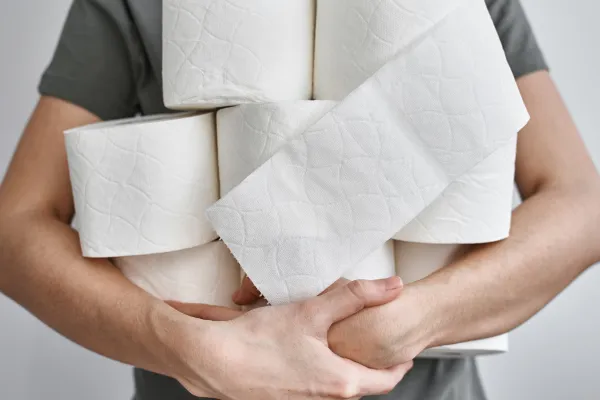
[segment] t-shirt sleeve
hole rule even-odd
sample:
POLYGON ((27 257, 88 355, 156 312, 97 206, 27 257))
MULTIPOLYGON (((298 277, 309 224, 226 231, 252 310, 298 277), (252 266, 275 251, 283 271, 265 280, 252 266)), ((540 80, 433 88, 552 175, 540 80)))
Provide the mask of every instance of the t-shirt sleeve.
POLYGON ((519 0, 486 0, 487 5, 495 25, 506 55, 509 64, 516 79, 530 73, 542 70, 548 70, 548 66, 541 50, 538 45, 536 38, 525 13, 519 0))
POLYGON ((38 90, 40 94, 60 98, 82 107, 104 120, 108 120, 133 116, 137 113, 138 103, 133 68, 126 38, 129 21, 122 1, 74 0, 69 11, 54 54, 39 82, 38 90))

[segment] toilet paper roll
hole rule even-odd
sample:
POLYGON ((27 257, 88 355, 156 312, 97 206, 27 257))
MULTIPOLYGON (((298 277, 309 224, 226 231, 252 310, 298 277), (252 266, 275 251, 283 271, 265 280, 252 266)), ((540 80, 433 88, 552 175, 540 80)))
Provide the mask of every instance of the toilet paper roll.
MULTIPOLYGON (((396 272, 405 284, 413 283, 426 277, 438 270, 448 265, 462 256, 468 250, 468 246, 463 245, 408 243, 410 242, 395 241, 395 247, 394 251, 396 263, 396 272)), ((508 351, 508 334, 490 338, 428 349, 419 356, 424 357, 441 358, 450 357, 464 357, 502 353, 508 351)))
POLYGON ((383 246, 374 252, 350 270, 344 274, 343 278, 350 280, 372 280, 388 278, 396 275, 395 267, 394 248, 394 241, 390 240, 383 246))
POLYGON ((461 0, 383 0, 379 1, 365 0, 318 0, 317 5, 314 86, 314 97, 319 100, 341 100, 357 88, 385 64, 393 59, 397 54, 413 44, 415 40, 434 28, 440 21, 465 1, 461 0))
POLYGON ((204 244, 218 238, 204 214, 206 208, 219 198, 215 125, 214 114, 177 114, 128 119, 95 124, 73 129, 65 132, 65 141, 82 252, 85 257, 118 257, 174 251, 204 244))
POLYGON ((163 0, 163 89, 165 106, 174 109, 206 109, 237 104, 289 100, 310 99, 312 95, 312 85, 314 50, 315 0, 230 0, 226 1, 202 0, 163 0))
POLYGON ((149 255, 114 258, 113 262, 129 280, 149 293, 162 300, 169 300, 190 303, 198 303, 216 305, 237 308, 232 299, 232 294, 238 289, 240 282, 240 267, 222 241, 215 241, 204 245, 180 251, 149 255))
MULTIPOLYGON (((445 16, 466 1, 460 0, 432 0, 408 1, 384 0, 376 2, 369 0, 320 0, 318 4, 316 40, 315 73, 315 99, 341 100, 410 44, 441 21, 445 16)), ((398 240, 427 243, 482 243, 500 240, 508 236, 511 218, 511 206, 510 199, 513 193, 516 138, 448 187, 441 196, 414 220, 394 237, 398 240)), ((457 46, 455 57, 460 57, 463 49, 457 46)), ((437 115, 433 113, 428 117, 435 119, 437 115)), ((452 69, 451 55, 449 65, 452 69)))
MULTIPOLYGON (((393 237, 398 240, 426 243, 482 243, 500 240, 508 236, 511 220, 516 148, 516 136, 477 166, 451 184, 438 198, 403 229, 393 237)), ((221 110, 217 113, 217 131, 220 189, 222 197, 270 158, 285 144, 296 136, 299 128, 319 119, 334 107, 337 102, 329 101, 295 101, 290 102, 242 105, 221 110)))
POLYGON ((271 157, 285 144, 298 134, 299 130, 310 125, 320 118, 334 106, 336 102, 326 101, 293 101, 285 102, 258 104, 249 104, 224 109, 217 111, 217 140, 220 186, 221 196, 224 196, 271 157))
MULTIPOLYGON (((388 278, 396 275, 394 252, 394 241, 390 240, 385 245, 378 249, 361 262, 344 274, 343 278, 350 280, 374 280, 388 278)), ((241 309, 248 311, 252 309, 269 305, 265 299, 261 299, 251 306, 245 306, 241 309)), ((246 275, 242 269, 242 280, 246 275)))
POLYGON ((509 234, 513 206, 515 164, 517 145, 516 135, 509 143, 502 147, 481 163, 449 185, 437 199, 404 228, 394 236, 394 239, 413 242, 450 244, 455 243, 487 243, 505 239, 509 234))
POLYGON ((300 300, 319 293, 404 228, 440 196, 450 185, 503 147, 508 146, 529 118, 485 4, 479 0, 469 0, 389 62, 309 128, 302 131, 207 211, 208 218, 257 287, 273 305, 300 300))

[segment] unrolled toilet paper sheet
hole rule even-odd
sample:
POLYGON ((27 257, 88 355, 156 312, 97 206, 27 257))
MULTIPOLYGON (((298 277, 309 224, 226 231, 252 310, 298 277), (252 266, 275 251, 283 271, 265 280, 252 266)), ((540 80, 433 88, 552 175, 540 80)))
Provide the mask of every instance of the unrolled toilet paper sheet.
MULTIPOLYGON (((516 145, 516 137, 448 186, 437 199, 404 228, 393 237, 399 240, 427 243, 482 243, 500 240, 508 236, 511 221, 516 145)), ((220 189, 222 197, 269 159, 287 143, 298 135, 298 130, 323 116, 335 106, 335 101, 292 101, 288 102, 243 105, 220 110, 217 114, 217 134, 220 189)))
POLYGON ((232 299, 232 295, 240 286, 240 267, 224 244, 220 241, 215 241, 204 245, 180 251, 149 255, 114 258, 113 262, 129 280, 149 293, 160 299, 191 303, 198 303, 216 305, 237 308, 232 299))
MULTIPOLYGON (((415 39, 438 24, 449 12, 466 3, 465 0, 432 0, 410 1, 383 0, 377 2, 369 0, 320 0, 317 5, 316 55, 315 60, 315 95, 316 99, 341 100, 415 39)), ((514 164, 516 152, 516 140, 513 140, 490 157, 450 184, 436 200, 413 221, 394 237, 399 240, 428 243, 482 243, 500 240, 508 236, 511 217, 510 197, 514 187, 514 164)))
POLYGON ((448 186, 498 150, 509 145, 529 118, 484 3, 472 0, 457 8, 425 34, 419 35, 376 73, 309 128, 303 129, 264 164, 206 212, 216 230, 253 281, 273 305, 298 300, 316 295, 392 237, 438 198, 448 186))
POLYGON ((148 254, 186 249, 207 243, 218 238, 205 216, 205 209, 219 198, 214 114, 179 114, 129 119, 102 123, 81 127, 65 132, 65 138, 69 169, 73 191, 77 223, 83 255, 87 257, 115 257, 148 254))
POLYGON ((446 244, 455 243, 487 243, 505 239, 509 235, 512 213, 512 202, 514 190, 514 180, 517 137, 515 136, 491 155, 472 169, 448 185, 439 197, 404 228, 394 236, 394 239, 413 242, 446 244))
POLYGON ((163 90, 165 106, 174 109, 206 109, 237 104, 300 99, 310 99, 312 94, 315 14, 315 0, 231 0, 225 1, 203 0, 163 0, 163 90))
POLYGON ((217 140, 220 187, 221 196, 225 196, 229 191, 238 185, 255 170, 268 160, 287 143, 297 136, 301 127, 307 127, 319 119, 335 106, 335 101, 291 101, 284 102, 257 104, 248 104, 224 109, 217 111, 217 140))

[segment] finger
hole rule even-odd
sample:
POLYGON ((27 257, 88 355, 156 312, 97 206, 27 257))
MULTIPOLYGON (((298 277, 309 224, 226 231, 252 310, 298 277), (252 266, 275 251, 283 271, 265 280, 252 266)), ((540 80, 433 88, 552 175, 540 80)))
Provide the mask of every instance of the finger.
POLYGON ((345 285, 349 283, 350 282, 349 280, 344 278, 340 278, 335 282, 323 291, 320 295, 326 294, 326 293, 330 292, 335 289, 345 285))
POLYGON ((392 301, 397 298, 400 293, 403 286, 402 282, 399 277, 391 277, 391 278, 376 280, 362 280, 352 281, 329 292, 319 296, 306 300, 304 304, 300 303, 304 310, 310 314, 306 317, 318 320, 315 327, 319 329, 327 329, 335 323, 357 313, 364 308, 378 306, 392 301))
POLYGON ((386 394, 393 390, 409 371, 413 366, 413 362, 411 361, 389 369, 381 370, 375 370, 360 366, 360 373, 357 375, 359 380, 358 385, 359 394, 362 396, 371 395, 381 395, 386 394))
POLYGON ((234 319, 244 314, 244 312, 226 307, 203 304, 191 303, 184 303, 173 301, 166 301, 166 303, 178 311, 189 316, 196 318, 215 321, 226 321, 234 319))
POLYGON ((236 304, 241 305, 247 305, 251 304, 255 302, 262 297, 260 292, 255 286, 248 276, 245 276, 239 289, 233 294, 232 299, 236 304))

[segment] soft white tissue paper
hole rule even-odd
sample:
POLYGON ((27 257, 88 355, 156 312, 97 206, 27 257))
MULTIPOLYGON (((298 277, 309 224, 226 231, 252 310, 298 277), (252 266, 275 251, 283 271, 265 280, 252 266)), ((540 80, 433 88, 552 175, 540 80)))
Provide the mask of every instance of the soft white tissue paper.
POLYGON ((208 218, 257 287, 273 305, 315 296, 397 233, 436 199, 449 185, 500 148, 508 145, 529 119, 495 29, 484 2, 472 0, 452 12, 425 34, 421 35, 316 123, 285 145, 270 159, 207 211, 208 218))
POLYGON ((479 340, 427 349, 417 356, 417 358, 433 358, 437 359, 470 357, 496 355, 506 353, 509 351, 509 339, 508 335, 501 335, 495 337, 479 340))
MULTIPOLYGON (((448 12, 463 4, 465 0, 428 0, 410 1, 384 0, 376 2, 369 0, 320 0, 317 4, 317 22, 314 90, 316 99, 341 100, 419 36, 439 23, 448 12)), ((516 138, 456 181, 451 183, 441 196, 413 221, 394 237, 399 240, 428 243, 483 243, 503 239, 508 236, 511 217, 511 199, 514 183, 514 166, 516 151, 516 138)), ((457 48, 454 57, 461 57, 461 49, 457 48)), ((431 119, 439 118, 432 109, 431 119)))
MULTIPOLYGON (((511 221, 516 143, 516 136, 506 144, 470 171, 451 183, 437 199, 393 238, 400 240, 427 243, 479 243, 496 241, 508 236, 511 221)), ((219 166, 220 191, 222 197, 275 154, 282 146, 298 135, 298 130, 319 119, 335 106, 335 101, 292 101, 275 103, 249 104, 223 109, 217 112, 217 142, 219 166)))
POLYGON ((179 250, 207 243, 218 237, 205 217, 205 209, 219 198, 215 125, 214 114, 177 114, 128 119, 89 125, 64 132, 79 234, 83 255, 87 257, 113 257, 139 255, 179 250))
POLYGON ((511 222, 514 187, 515 162, 517 146, 517 136, 510 141, 468 172, 450 184, 438 198, 403 229, 395 235, 394 239, 413 242, 450 244, 455 243, 486 243, 501 240, 509 236, 511 222))
POLYGON ((314 98, 321 100, 341 100, 370 77, 385 64, 393 59, 400 51, 404 51, 420 37, 429 31, 453 10, 462 4, 465 0, 384 0, 377 1, 367 0, 318 0, 317 5, 317 23, 315 45, 314 98))
MULTIPOLYGON (((336 105, 334 101, 294 101, 277 103, 249 104, 224 109, 217 111, 217 142, 219 166, 219 173, 221 196, 225 195, 276 153, 281 147, 292 139, 298 132, 298 127, 307 126, 320 118, 336 105)), ((342 276, 348 280, 364 279, 380 279, 396 275, 392 241, 388 241, 385 245, 378 249, 342 276)))
POLYGON ((361 279, 366 280, 372 280, 388 278, 396 275, 394 251, 394 241, 390 240, 355 266, 344 273, 343 278, 350 280, 357 280, 361 279))
MULTIPOLYGON (((390 240, 358 264, 345 273, 343 278, 350 280, 373 280, 389 278, 396 275, 394 251, 394 241, 390 240)), ((264 299, 260 299, 255 303, 250 306, 243 306, 242 309, 248 311, 257 308, 267 306, 268 302, 264 299)), ((242 279, 247 275, 242 271, 242 279)))
POLYGON ((291 101, 285 102, 254 104, 247 104, 236 107, 225 108, 217 112, 217 140, 220 188, 221 196, 225 195, 276 153, 280 148, 298 134, 301 127, 307 127, 315 122, 328 112, 337 103, 329 101, 291 101))
POLYGON ((174 109, 205 109, 251 102, 310 99, 312 95, 315 15, 315 0, 163 0, 163 91, 165 106, 174 109))
MULTIPOLYGON (((406 285, 424 278, 461 257, 469 249, 466 245, 410 243, 410 242, 395 241, 394 247, 396 272, 406 285)), ((447 357, 461 357, 502 353, 508 351, 508 335, 501 335, 496 337, 428 349, 419 356, 422 357, 442 358, 447 357)))
POLYGON ((113 262, 129 280, 149 293, 160 299, 191 303, 200 303, 237 308, 232 299, 232 295, 240 286, 240 268, 228 249, 221 241, 215 241, 204 245, 180 251, 149 255, 114 258, 113 262))

